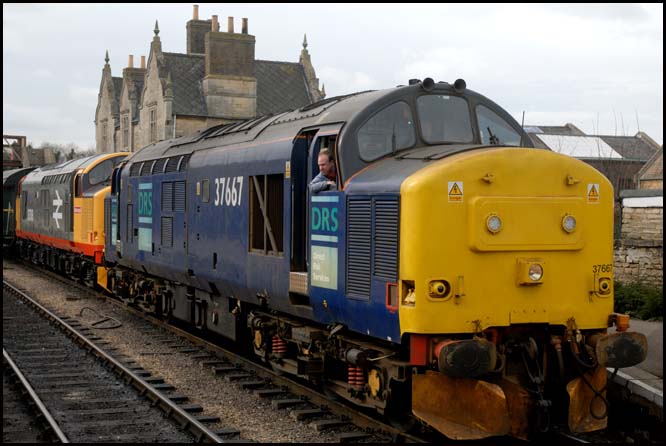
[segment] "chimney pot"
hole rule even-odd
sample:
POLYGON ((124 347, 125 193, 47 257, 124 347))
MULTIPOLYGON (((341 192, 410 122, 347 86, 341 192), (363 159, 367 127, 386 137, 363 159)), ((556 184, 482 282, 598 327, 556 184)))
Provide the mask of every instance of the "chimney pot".
POLYGON ((133 68, 133 55, 129 55, 128 62, 128 68, 133 68))
POLYGON ((141 57, 141 69, 145 69, 145 57, 143 54, 141 57))
POLYGON ((193 20, 199 20, 199 5, 193 5, 193 20))
POLYGON ((234 33, 234 18, 232 17, 228 17, 228 33, 234 33))
POLYGON ((248 34, 248 20, 247 18, 243 18, 242 21, 242 34, 248 34))
POLYGON ((211 30, 212 32, 216 32, 219 31, 218 16, 216 15, 212 15, 212 23, 211 30))

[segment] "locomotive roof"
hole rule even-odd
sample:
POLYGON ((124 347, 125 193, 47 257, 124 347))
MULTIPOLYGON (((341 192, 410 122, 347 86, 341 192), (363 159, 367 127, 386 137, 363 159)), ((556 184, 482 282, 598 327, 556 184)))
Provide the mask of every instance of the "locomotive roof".
POLYGON ((356 129, 379 110, 396 101, 403 100, 410 102, 420 94, 448 94, 462 96, 484 104, 495 110, 506 119, 519 127, 513 118, 496 104, 487 98, 469 89, 457 89, 447 82, 438 82, 426 91, 422 83, 388 89, 367 91, 329 98, 291 111, 275 115, 265 115, 249 120, 213 126, 190 135, 154 143, 139 150, 127 161, 136 162, 189 154, 195 151, 249 143, 259 138, 266 141, 294 138, 303 130, 313 129, 332 124, 339 124, 343 126, 341 133, 343 140, 346 129, 356 129))
POLYGON ((118 156, 126 155, 126 153, 121 152, 109 153, 92 155, 87 157, 71 160, 55 164, 44 166, 35 170, 29 174, 23 184, 28 184, 32 182, 40 182, 42 178, 53 175, 70 174, 82 169, 86 169, 106 159, 118 156))
POLYGON ((391 90, 368 91, 330 98, 303 107, 298 109, 274 115, 264 115, 256 118, 228 124, 217 125, 198 131, 192 135, 180 137, 151 144, 137 151, 131 158, 130 162, 138 162, 146 160, 192 153, 197 150, 230 145, 255 140, 260 134, 273 133, 292 133, 294 137, 301 128, 336 122, 344 122, 353 115, 353 111, 359 109, 359 104, 366 105, 391 90))
POLYGON ((35 169, 35 167, 29 167, 25 168, 20 168, 8 170, 3 170, 3 185, 9 185, 16 182, 16 178, 20 178, 27 173, 35 169))

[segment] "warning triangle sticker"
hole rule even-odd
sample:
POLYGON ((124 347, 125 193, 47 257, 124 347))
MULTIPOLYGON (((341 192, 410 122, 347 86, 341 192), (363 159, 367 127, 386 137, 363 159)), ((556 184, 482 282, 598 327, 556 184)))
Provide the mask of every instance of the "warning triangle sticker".
POLYGON ((463 188, 463 181, 449 181, 448 184, 448 198, 449 202, 462 202, 464 193, 463 188))
POLYGON ((454 183, 449 192, 449 195, 462 195, 462 193, 459 188, 457 184, 458 183, 454 183))
POLYGON ((599 184, 588 184, 588 188, 587 199, 589 203, 595 203, 599 202, 599 184))

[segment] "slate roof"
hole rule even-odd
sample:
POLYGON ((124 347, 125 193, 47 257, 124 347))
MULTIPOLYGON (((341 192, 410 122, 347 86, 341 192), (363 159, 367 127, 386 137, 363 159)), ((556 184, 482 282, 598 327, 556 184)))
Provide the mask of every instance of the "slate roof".
POLYGON ((656 150, 655 144, 651 144, 647 141, 640 137, 640 133, 633 136, 617 136, 595 135, 587 135, 572 124, 567 124, 564 126, 524 126, 525 130, 536 147, 546 149, 557 150, 553 147, 550 147, 542 136, 557 136, 564 140, 568 138, 576 137, 599 138, 613 150, 618 153, 626 160, 647 161, 653 156, 656 150))
POLYGON ((305 73, 302 65, 298 63, 280 62, 255 60, 255 75, 257 79, 257 115, 274 114, 289 110, 300 108, 310 103, 305 73))
POLYGON ((168 70, 171 74, 171 78, 174 98, 173 99, 173 112, 178 115, 207 116, 207 111, 203 91, 202 83, 205 72, 205 65, 204 67, 205 56, 201 55, 193 55, 170 53, 163 53, 168 70))
MULTIPOLYGON (((302 107, 310 103, 310 99, 304 70, 301 64, 295 63, 255 60, 255 76, 257 80, 257 116, 277 113, 302 107)), ((207 109, 202 84, 205 72, 205 57, 201 55, 191 55, 172 53, 163 53, 166 66, 171 75, 172 85, 174 97, 173 108, 174 113, 179 115, 200 116, 207 116, 207 109)))
POLYGON ((601 135, 600 138, 625 158, 643 161, 648 161, 655 153, 655 148, 636 136, 605 136, 601 135))
MULTIPOLYGON (((582 136, 586 136, 584 132, 583 132, 572 124, 568 124, 564 126, 531 126, 537 128, 542 132, 540 133, 555 135, 582 136)), ((528 128, 527 124, 525 127, 528 128)))

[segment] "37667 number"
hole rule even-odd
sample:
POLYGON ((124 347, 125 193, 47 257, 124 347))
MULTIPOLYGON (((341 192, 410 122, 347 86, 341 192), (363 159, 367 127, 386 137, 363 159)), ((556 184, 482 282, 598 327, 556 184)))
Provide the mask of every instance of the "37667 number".
POLYGON ((215 199, 214 204, 217 206, 241 206, 242 195, 243 177, 239 176, 237 177, 227 177, 215 178, 215 199))
POLYGON ((601 264, 597 265, 593 265, 593 273, 608 273, 612 272, 612 269, 613 265, 611 264, 601 264))

